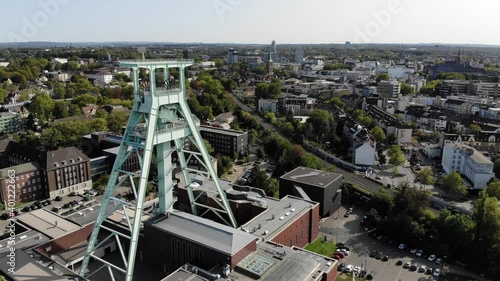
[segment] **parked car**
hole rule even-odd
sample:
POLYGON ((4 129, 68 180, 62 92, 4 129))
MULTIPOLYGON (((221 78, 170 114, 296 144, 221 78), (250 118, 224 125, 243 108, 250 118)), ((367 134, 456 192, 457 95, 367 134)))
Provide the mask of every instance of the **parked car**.
POLYGON ((355 268, 354 266, 353 272, 354 274, 358 274, 358 276, 361 271, 361 267, 360 266, 356 266, 355 268))
POLYGON ((434 254, 431 254, 428 258, 428 260, 432 262, 433 261, 437 258, 436 257, 434 254))
POLYGON ((426 274, 430 274, 429 275, 433 274, 434 269, 430 267, 428 268, 427 269, 426 274))
POLYGON ((402 265, 403 265, 404 261, 404 260, 400 258, 399 260, 398 258, 398 262, 397 260, 396 265, 399 265, 397 266, 402 265))
POLYGON ((343 249, 349 252, 350 250, 350 248, 346 246, 340 246, 342 247, 337 247, 337 249, 343 249))
POLYGON ((410 266, 410 270, 412 271, 416 271, 418 267, 418 264, 413 264, 410 266))
POLYGON ((69 193, 69 196, 76 196, 77 194, 77 192, 73 191, 69 193))
POLYGON ((34 204, 30 206, 31 210, 35 210, 39 208, 37 205, 34 204))
POLYGON ((57 201, 62 201, 62 197, 60 196, 56 196, 54 200, 57 201))
POLYGON ((373 271, 369 273, 366 275, 366 280, 373 280, 374 276, 375 278, 376 273, 373 271))
POLYGON ((25 212, 27 212, 31 211, 31 207, 30 206, 27 206, 23 207, 22 211, 25 212))
POLYGON ((418 271, 423 273, 426 272, 427 268, 425 265, 421 265, 418 271))
POLYGON ((437 267, 434 271, 433 276, 438 277, 440 276, 441 272, 442 271, 438 268, 437 267))
POLYGON ((341 258, 341 259, 345 257, 345 255, 341 252, 336 252, 335 251, 334 256, 337 256, 341 258))
POLYGON ((384 255, 382 252, 379 252, 378 254, 377 252, 376 259, 381 259, 385 256, 384 255))
POLYGON ((350 253, 351 252, 346 249, 342 248, 341 249, 337 249, 337 251, 339 251, 343 253, 344 253, 345 256, 349 255, 350 253))
POLYGON ((63 209, 64 207, 66 209, 71 207, 71 204, 69 203, 67 203, 63 205, 63 209))
POLYGON ((384 261, 388 261, 389 257, 386 255, 384 255, 381 260, 384 261))
POLYGON ((342 259, 337 255, 335 255, 331 257, 333 258, 331 259, 337 260, 338 261, 342 259))
POLYGON ((61 209, 61 207, 59 206, 55 206, 50 210, 53 212, 58 213, 61 209))
POLYGON ((348 267, 345 268, 345 272, 352 272, 352 271, 354 268, 354 266, 350 264, 346 266, 348 267))
POLYGON ((436 264, 440 265, 442 263, 442 259, 441 258, 437 258, 435 261, 436 264))
POLYGON ((337 242, 339 243, 336 243, 336 248, 341 248, 346 245, 344 244, 346 243, 341 242, 337 242))
POLYGON ((405 263, 403 267, 406 268, 410 268, 412 266, 412 262, 410 261, 409 261, 405 263))
POLYGON ((415 249, 411 249, 410 252, 411 254, 415 254, 418 250, 414 248, 415 249))
POLYGON ((377 251, 376 250, 372 250, 369 255, 369 257, 373 257, 372 258, 377 256, 377 251))
POLYGON ((404 250, 407 246, 408 245, 401 243, 403 244, 401 244, 397 247, 402 250, 404 250))
POLYGON ((337 269, 339 273, 340 272, 344 271, 345 267, 345 264, 343 263, 341 263, 338 267, 337 269))
POLYGON ((423 252, 424 251, 420 249, 420 251, 419 249, 416 253, 416 256, 420 257, 421 255, 422 257, 423 252))
POLYGON ((10 212, 5 212, 7 213, 3 213, 0 217, 2 218, 0 219, 7 220, 10 216, 10 212))

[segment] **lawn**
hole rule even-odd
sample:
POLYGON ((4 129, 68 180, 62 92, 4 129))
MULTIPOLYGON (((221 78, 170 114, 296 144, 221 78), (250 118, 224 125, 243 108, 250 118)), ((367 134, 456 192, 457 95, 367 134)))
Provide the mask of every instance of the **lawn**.
POLYGON ((325 256, 330 257, 334 254, 336 249, 335 244, 331 241, 325 241, 323 237, 320 237, 313 242, 309 244, 305 247, 305 249, 325 256))
POLYGON ((451 273, 446 273, 446 275, 442 275, 439 277, 439 281, 476 281, 476 279, 467 276, 451 273))

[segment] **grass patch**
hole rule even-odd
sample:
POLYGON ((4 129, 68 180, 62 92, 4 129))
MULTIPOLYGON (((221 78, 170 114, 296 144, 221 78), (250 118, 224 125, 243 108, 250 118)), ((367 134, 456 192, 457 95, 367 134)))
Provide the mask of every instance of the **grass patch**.
POLYGON ((331 241, 325 241, 323 237, 320 237, 313 242, 309 244, 305 247, 305 249, 325 256, 330 257, 334 254, 336 249, 335 244, 331 241))
POLYGON ((476 281, 476 279, 471 277, 466 276, 452 273, 446 273, 445 275, 441 275, 439 278, 439 281, 476 281))

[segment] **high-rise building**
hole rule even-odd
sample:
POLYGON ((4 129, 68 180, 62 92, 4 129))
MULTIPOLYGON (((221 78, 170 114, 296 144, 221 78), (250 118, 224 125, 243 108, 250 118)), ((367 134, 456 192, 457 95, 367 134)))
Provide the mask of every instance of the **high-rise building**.
POLYGON ((273 70, 274 66, 273 65, 272 54, 272 50, 270 50, 268 57, 268 59, 266 65, 266 69, 268 74, 271 75, 273 74, 273 70))
POLYGON ((301 48, 295 50, 295 63, 303 63, 304 59, 304 50, 301 48))
POLYGON ((276 53, 275 54, 277 53, 276 41, 273 40, 271 44, 271 49, 272 53, 276 53))
POLYGON ((234 64, 239 62, 239 55, 237 51, 233 49, 230 49, 228 52, 228 64, 234 64))

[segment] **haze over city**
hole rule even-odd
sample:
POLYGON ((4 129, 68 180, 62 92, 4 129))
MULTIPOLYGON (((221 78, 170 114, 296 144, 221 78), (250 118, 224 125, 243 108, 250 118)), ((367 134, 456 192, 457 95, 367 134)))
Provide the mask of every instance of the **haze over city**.
POLYGON ((455 1, 449 0, 436 1, 380 0, 370 1, 364 0, 342 1, 320 0, 309 1, 295 0, 241 0, 133 1, 127 0, 121 1, 29 0, 9 2, 8 9, 3 9, 0 21, 0 42, 48 41, 57 42, 150 42, 265 43, 275 40, 279 43, 307 44, 326 43, 343 43, 347 41, 355 43, 430 43, 465 44, 487 44, 500 45, 500 37, 495 36, 500 20, 497 15, 500 5, 497 1, 481 0, 472 2, 464 0, 455 1))

